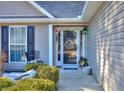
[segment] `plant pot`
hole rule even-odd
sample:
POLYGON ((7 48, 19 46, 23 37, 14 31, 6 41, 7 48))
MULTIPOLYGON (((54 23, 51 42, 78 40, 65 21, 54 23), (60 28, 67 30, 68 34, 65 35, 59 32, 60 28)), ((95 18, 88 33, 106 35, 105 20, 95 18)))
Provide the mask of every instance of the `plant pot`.
POLYGON ((91 73, 91 67, 90 66, 86 66, 82 68, 82 70, 83 74, 88 75, 91 73))

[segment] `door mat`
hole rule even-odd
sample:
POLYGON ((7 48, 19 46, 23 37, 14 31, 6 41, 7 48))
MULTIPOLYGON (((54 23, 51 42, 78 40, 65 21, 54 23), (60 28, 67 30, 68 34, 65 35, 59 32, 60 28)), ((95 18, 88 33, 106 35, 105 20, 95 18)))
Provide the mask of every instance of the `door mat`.
POLYGON ((78 68, 62 68, 65 70, 78 70, 78 68))

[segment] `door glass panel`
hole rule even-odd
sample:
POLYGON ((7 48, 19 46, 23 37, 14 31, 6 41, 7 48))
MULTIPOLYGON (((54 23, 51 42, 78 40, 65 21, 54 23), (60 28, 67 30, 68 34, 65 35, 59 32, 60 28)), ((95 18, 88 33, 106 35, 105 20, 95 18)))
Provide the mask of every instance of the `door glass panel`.
POLYGON ((63 31, 63 45, 64 43, 63 47, 64 49, 63 53, 64 51, 63 55, 64 59, 63 57, 64 61, 64 64, 76 64, 77 62, 76 58, 77 59, 76 53, 77 51, 77 40, 76 42, 77 38, 77 33, 74 31, 63 31))

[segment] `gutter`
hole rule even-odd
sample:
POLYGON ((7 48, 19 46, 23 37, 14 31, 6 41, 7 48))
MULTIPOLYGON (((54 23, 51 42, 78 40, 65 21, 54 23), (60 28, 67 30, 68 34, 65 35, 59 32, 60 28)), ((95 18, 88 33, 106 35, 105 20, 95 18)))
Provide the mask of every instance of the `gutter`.
MULTIPOLYGON (((9 18, 7 19, 0 19, 0 23, 57 23, 61 22, 64 23, 62 22, 69 23, 73 22, 76 23, 86 23, 84 22, 83 21, 83 20, 75 18, 65 18, 53 19, 39 18, 25 18, 27 19, 23 18, 9 18)), ((87 22, 87 24, 88 24, 88 23, 87 22)))

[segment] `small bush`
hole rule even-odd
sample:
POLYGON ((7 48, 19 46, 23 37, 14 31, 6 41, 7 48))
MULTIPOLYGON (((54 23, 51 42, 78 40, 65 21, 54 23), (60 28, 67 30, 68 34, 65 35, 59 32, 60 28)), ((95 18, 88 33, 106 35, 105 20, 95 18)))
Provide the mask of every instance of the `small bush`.
POLYGON ((56 85, 53 81, 45 79, 40 79, 28 78, 30 79, 26 79, 18 81, 14 86, 8 88, 2 89, 5 91, 52 91, 56 90, 56 85))
POLYGON ((47 66, 41 66, 37 69, 37 73, 36 78, 40 78, 47 79, 54 81, 56 84, 58 82, 59 78, 59 69, 55 67, 47 66))
POLYGON ((0 77, 0 90, 2 90, 4 88, 9 87, 15 84, 10 80, 7 78, 0 77))
POLYGON ((1 51, 0 54, 0 76, 1 78, 3 74, 5 69, 5 65, 7 58, 7 54, 3 51, 1 51))
POLYGON ((39 66, 47 66, 47 64, 35 63, 29 63, 31 64, 26 64, 24 68, 24 71, 27 71, 32 69, 36 70, 39 66))

